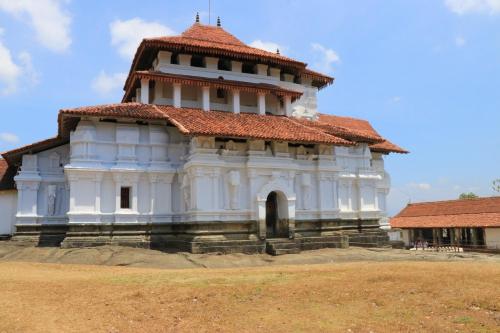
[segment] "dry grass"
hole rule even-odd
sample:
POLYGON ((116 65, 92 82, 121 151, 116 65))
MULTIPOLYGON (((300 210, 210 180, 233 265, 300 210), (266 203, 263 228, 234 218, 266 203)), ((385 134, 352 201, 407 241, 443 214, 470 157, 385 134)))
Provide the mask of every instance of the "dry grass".
POLYGON ((5 332, 212 332, 254 332, 258 331, 291 332, 492 332, 498 329, 500 322, 500 265, 492 263, 448 262, 364 262, 322 265, 269 267, 265 268, 167 270, 134 268, 22 263, 0 263, 0 331, 5 332))

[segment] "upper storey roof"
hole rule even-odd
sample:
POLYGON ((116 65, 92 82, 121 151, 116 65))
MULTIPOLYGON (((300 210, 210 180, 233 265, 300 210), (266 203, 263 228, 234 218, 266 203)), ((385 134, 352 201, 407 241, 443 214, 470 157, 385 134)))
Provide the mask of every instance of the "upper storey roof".
POLYGON ((134 57, 126 83, 125 88, 130 84, 131 77, 134 72, 140 70, 149 70, 156 55, 159 50, 167 50, 175 52, 193 53, 208 56, 225 57, 239 61, 249 61, 284 68, 292 73, 311 78, 316 86, 323 86, 333 82, 333 78, 323 74, 306 69, 306 63, 275 53, 252 47, 247 45, 221 27, 217 26, 205 25, 197 22, 190 27, 180 35, 150 38, 143 39, 134 57))

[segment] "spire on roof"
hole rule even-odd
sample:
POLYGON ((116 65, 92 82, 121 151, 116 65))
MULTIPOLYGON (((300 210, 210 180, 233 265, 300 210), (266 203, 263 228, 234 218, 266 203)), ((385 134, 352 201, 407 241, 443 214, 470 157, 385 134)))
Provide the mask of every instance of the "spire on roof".
POLYGON ((217 19, 217 27, 221 27, 221 21, 219 16, 217 19))
POLYGON ((277 48, 276 53, 277 54, 279 55, 280 53, 279 48, 277 48))
POLYGON ((196 14, 196 17, 195 22, 198 23, 200 22, 199 13, 198 11, 196 14))

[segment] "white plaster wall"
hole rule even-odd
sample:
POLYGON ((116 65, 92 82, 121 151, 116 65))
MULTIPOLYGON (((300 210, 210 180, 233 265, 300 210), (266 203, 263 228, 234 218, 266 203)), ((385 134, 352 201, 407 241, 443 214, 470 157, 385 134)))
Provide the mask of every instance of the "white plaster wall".
POLYGON ((496 249, 500 249, 500 228, 486 228, 484 229, 485 233, 485 241, 487 248, 496 249))
MULTIPOLYGON (((65 223, 67 219, 66 213, 68 212, 69 202, 69 190, 65 178, 63 166, 69 161, 69 145, 64 145, 59 147, 44 151, 34 155, 24 155, 21 170, 15 178, 18 191, 17 218, 17 223, 65 223)), ((77 149, 83 149, 83 146, 77 149)))
POLYGON ((340 147, 289 146, 286 142, 267 145, 262 141, 230 141, 199 137, 190 139, 180 134, 177 129, 163 124, 141 125, 134 123, 114 123, 87 119, 81 121, 71 136, 71 153, 68 145, 27 157, 16 180, 22 194, 18 207, 18 223, 61 223, 72 222, 121 222, 218 221, 260 220, 258 196, 267 197, 263 189, 280 191, 289 195, 288 208, 295 219, 304 220, 331 219, 378 219, 385 216, 385 199, 390 187, 390 180, 384 170, 382 156, 375 154, 371 157, 365 144, 352 149, 340 147), (132 194, 132 208, 123 210, 119 206, 120 186, 130 186, 132 194), (49 187, 55 185, 57 189, 55 213, 49 214, 49 187))
POLYGON ((17 209, 17 190, 9 190, 7 191, 0 191, 0 235, 8 235, 12 234, 15 230, 16 217, 17 209))

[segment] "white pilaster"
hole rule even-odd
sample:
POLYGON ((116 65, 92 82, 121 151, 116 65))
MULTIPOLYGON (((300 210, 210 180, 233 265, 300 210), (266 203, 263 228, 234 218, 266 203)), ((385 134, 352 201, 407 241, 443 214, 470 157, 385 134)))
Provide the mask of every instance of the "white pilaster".
POLYGON ((144 104, 149 104, 149 79, 141 79, 141 96, 140 102, 144 104))
POLYGON ((156 70, 161 67, 170 65, 171 63, 172 52, 166 51, 159 51, 157 57, 154 68, 156 70))
POLYGON ((95 183, 95 212, 98 214, 102 213, 101 212, 101 192, 102 174, 96 174, 95 183))
POLYGON ((191 60, 192 56, 191 54, 180 54, 179 53, 178 58, 179 65, 188 66, 192 65, 191 64, 191 60))
POLYGON ((180 108, 181 106, 181 84, 179 83, 173 83, 172 88, 173 86, 173 106, 177 108, 180 108))
POLYGON ((277 80, 281 80, 280 79, 281 70, 279 68, 275 68, 271 67, 270 70, 270 76, 276 78, 277 80))
POLYGON ((209 69, 216 70, 218 69, 218 61, 219 59, 215 57, 205 57, 205 67, 209 69))
POLYGON ((284 96, 284 102, 285 114, 288 118, 289 117, 292 115, 291 96, 284 96))
POLYGON ((265 115, 266 109, 265 94, 263 93, 258 93, 258 106, 259 114, 261 115, 265 115))
POLYGON ((233 90, 232 93, 232 101, 233 105, 232 108, 233 112, 237 114, 240 113, 240 91, 238 90, 233 90))
POLYGON ((243 72, 242 71, 242 62, 235 61, 231 61, 231 71, 239 73, 243 72))
POLYGON ((257 64, 256 66, 257 72, 258 75, 267 76, 267 73, 268 65, 261 64, 257 64))
POLYGON ((210 87, 206 86, 202 87, 202 109, 205 111, 209 111, 210 109, 210 87))

